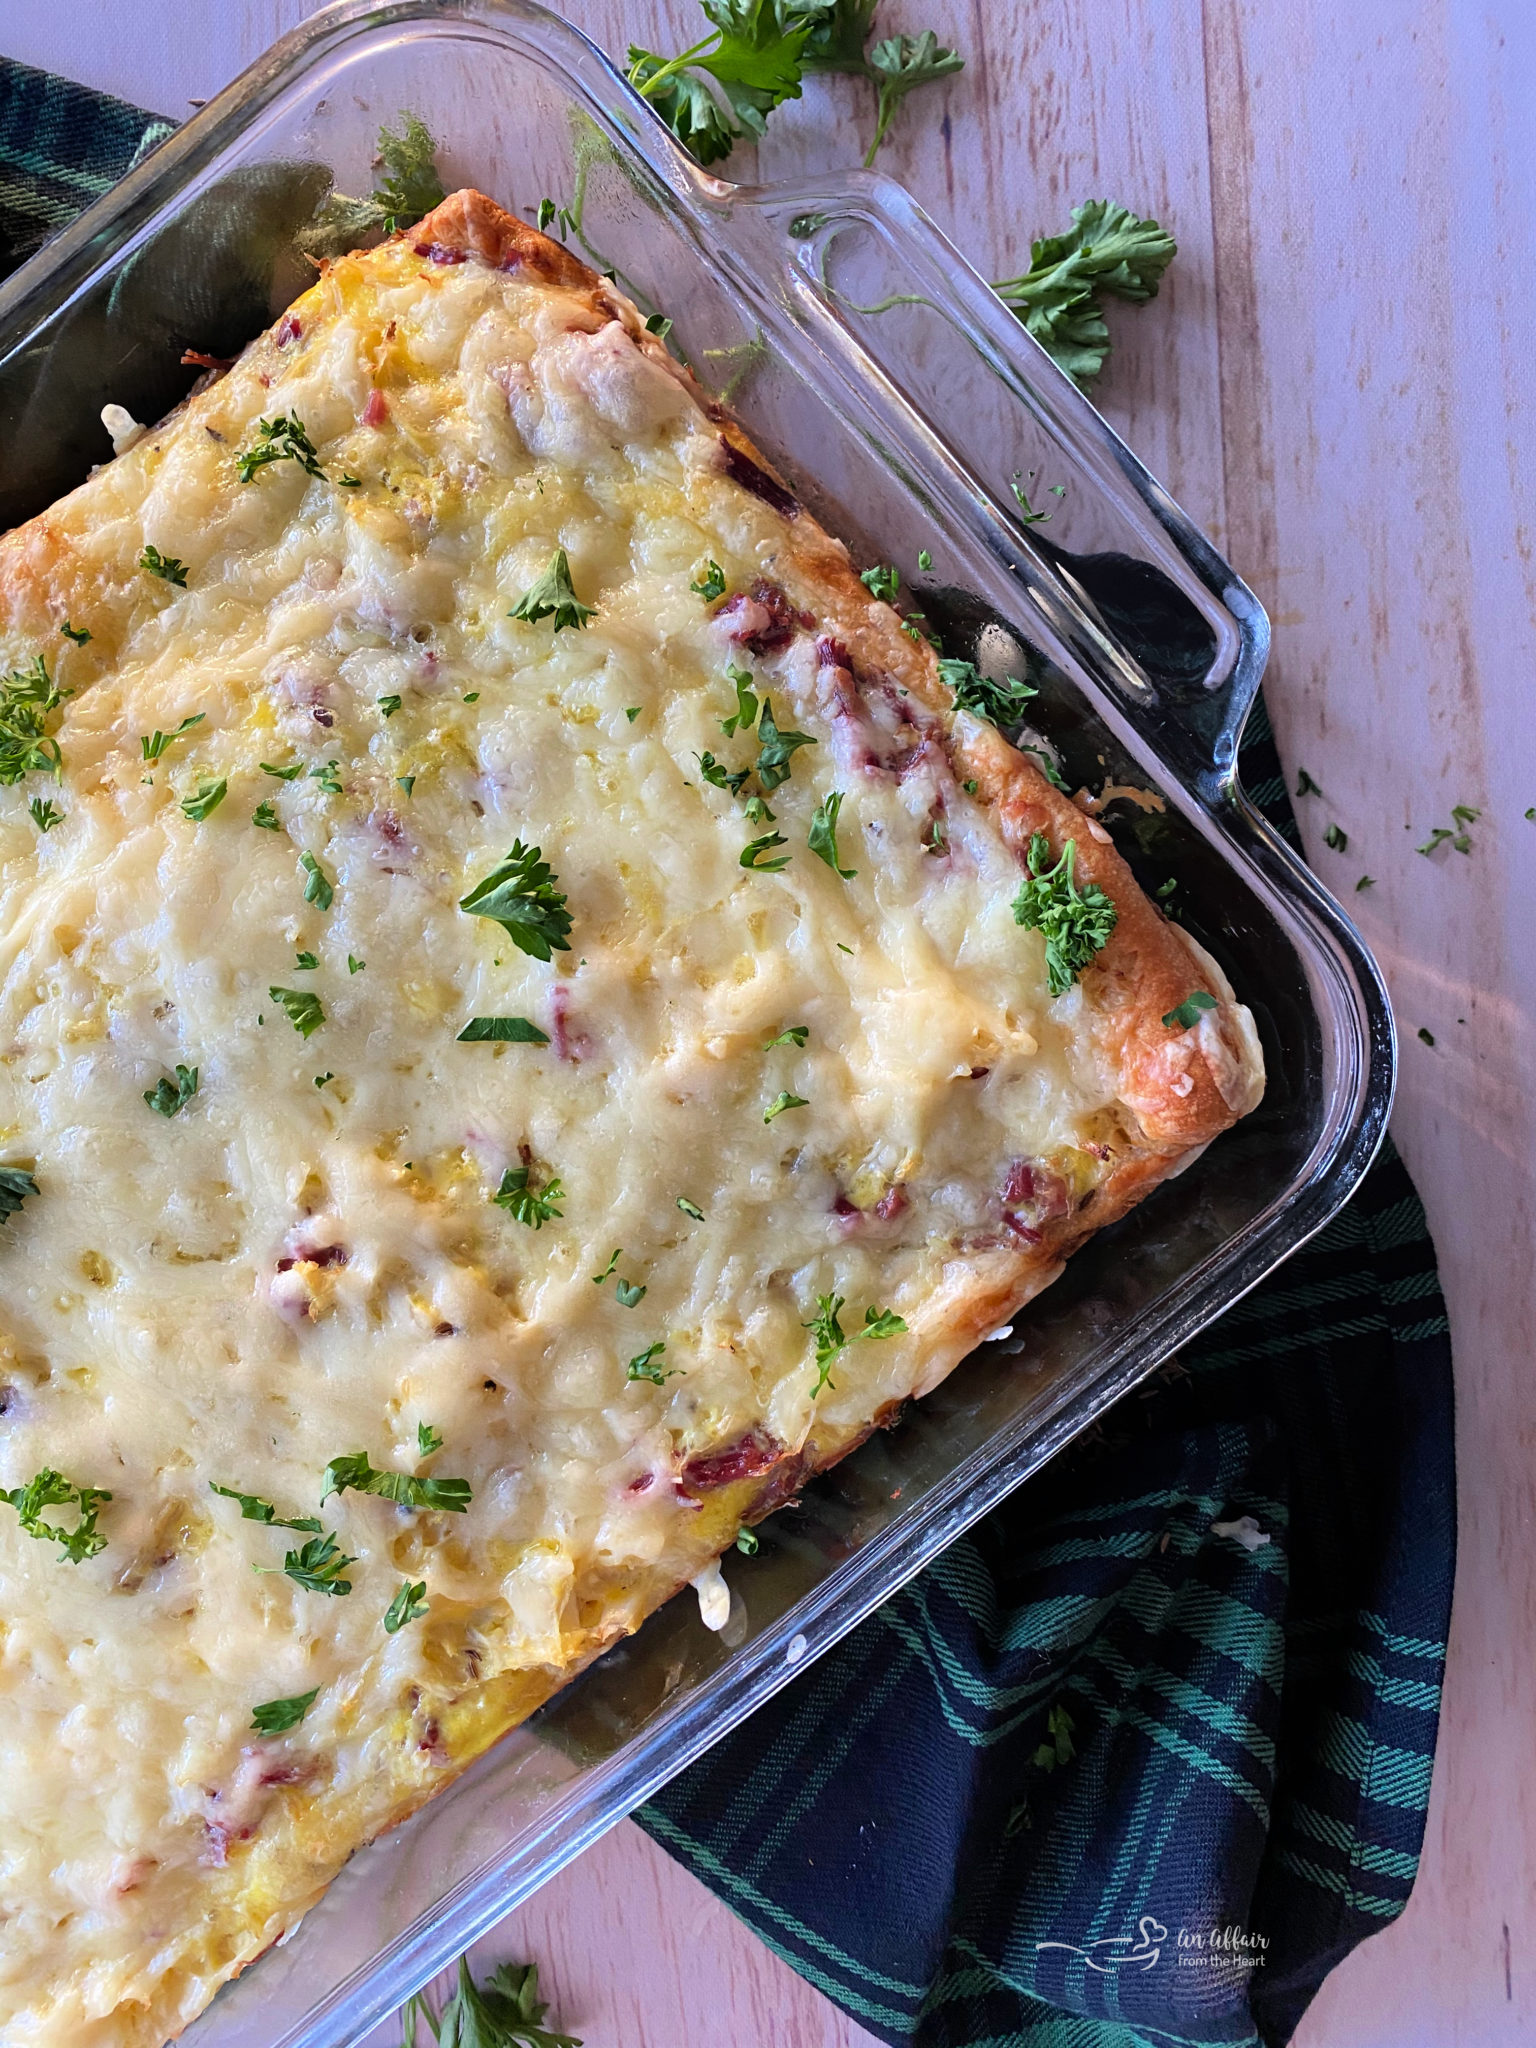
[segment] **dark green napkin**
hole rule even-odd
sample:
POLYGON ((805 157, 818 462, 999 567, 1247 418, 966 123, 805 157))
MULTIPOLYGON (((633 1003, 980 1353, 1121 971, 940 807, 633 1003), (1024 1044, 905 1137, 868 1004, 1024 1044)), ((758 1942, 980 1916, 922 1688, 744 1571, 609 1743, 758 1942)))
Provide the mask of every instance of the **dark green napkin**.
MULTIPOLYGON (((1416 1871, 1429 1790, 1455 1554, 1450 1349, 1433 1253, 1418 1198, 1389 1146, 1348 1208, 1326 1231, 897 1597, 641 1811, 640 1821, 797 1969, 887 2042, 942 2048, 1140 2048, 1145 2044, 1283 2043, 1331 1965, 1403 1910, 1416 1871)), ((153 418, 185 389, 182 344, 226 353, 262 323, 274 252, 325 189, 316 166, 276 165, 216 189, 155 259, 178 283, 136 297, 132 265, 105 306, 78 310, 128 351, 113 387, 140 417, 153 418), (206 297, 206 281, 227 271, 235 288, 206 297)), ((0 60, 0 275, 105 188, 167 125, 93 93, 0 60)), ((68 350, 37 349, 0 390, 0 526, 40 507, 107 452, 93 419, 69 429, 68 350)), ((1138 565, 1098 557, 1095 598, 1159 648, 1180 630, 1166 591, 1138 565)), ((1294 843, 1295 831, 1262 706, 1241 751, 1245 787, 1294 843)))

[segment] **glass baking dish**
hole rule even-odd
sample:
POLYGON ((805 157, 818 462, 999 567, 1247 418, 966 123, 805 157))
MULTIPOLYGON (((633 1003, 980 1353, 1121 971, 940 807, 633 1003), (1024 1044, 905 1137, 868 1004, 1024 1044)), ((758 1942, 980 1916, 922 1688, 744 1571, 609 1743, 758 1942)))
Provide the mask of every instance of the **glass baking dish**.
POLYGON ((928 1399, 765 1524, 758 1556, 728 1558, 733 1610, 722 1636, 705 1631, 691 1599, 675 1600, 397 1831, 361 1852, 295 1933, 221 1996, 184 2037, 191 2048, 344 2048, 899 1587, 951 1540, 1335 1214, 1367 1167, 1385 1129, 1396 1059, 1392 1022, 1378 970, 1346 915, 1260 817, 1235 780, 1236 746, 1268 652, 1267 619, 1249 591, 902 189, 856 171, 788 190, 735 187, 699 171, 579 31, 522 0, 341 0, 289 36, 0 290, 0 527, 40 509, 110 451, 96 418, 110 399, 152 420, 184 394, 183 346, 228 355, 304 284, 292 234, 330 189, 366 193, 377 127, 409 108, 440 138, 446 182, 473 182, 528 216, 546 195, 580 215, 572 242, 674 325, 671 340, 707 386, 728 400, 818 515, 867 562, 892 560, 945 647, 1000 673, 1024 662, 1041 691, 1039 729, 1073 787, 1110 780, 1157 792, 1163 810, 1127 809, 1115 837, 1148 886, 1177 875, 1177 914, 1223 964, 1259 1022, 1270 1075, 1263 1108, 1075 1258, 1066 1276, 928 1399))

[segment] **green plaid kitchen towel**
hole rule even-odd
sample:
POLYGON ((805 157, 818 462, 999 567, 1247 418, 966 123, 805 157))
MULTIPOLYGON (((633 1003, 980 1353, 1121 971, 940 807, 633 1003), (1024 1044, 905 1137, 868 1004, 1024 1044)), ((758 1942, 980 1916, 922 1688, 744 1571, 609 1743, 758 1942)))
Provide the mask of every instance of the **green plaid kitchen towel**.
MULTIPOLYGON (((1389 1146, 1346 1211, 1323 1233, 912 1584, 642 1810, 641 1822, 803 1975, 885 2041, 925 2048, 1139 2048, 1284 2042, 1331 1965, 1403 1910, 1418 1864, 1433 1757, 1454 1560, 1454 1468, 1449 1341, 1432 1248, 1416 1193, 1389 1146)), ((170 124, 0 59, 0 275, 105 188, 170 124)), ((1240 763, 1246 788, 1294 843, 1294 825, 1262 706, 1251 720, 1240 763)), ((302 218, 315 198, 292 165, 240 203, 302 218)))

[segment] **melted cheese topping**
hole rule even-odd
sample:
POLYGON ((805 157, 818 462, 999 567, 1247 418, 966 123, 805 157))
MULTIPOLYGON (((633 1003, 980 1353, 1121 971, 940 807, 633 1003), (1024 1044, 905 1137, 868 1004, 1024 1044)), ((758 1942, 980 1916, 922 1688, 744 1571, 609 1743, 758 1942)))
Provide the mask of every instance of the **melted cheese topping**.
MULTIPOLYGON (((102 1554, 74 1567, 0 1503, 0 2034, 16 2048, 158 2040, 297 1913, 348 1851, 486 1739, 433 1706, 501 1673, 548 1690, 656 1565, 691 1579, 729 1538, 675 1483, 687 1458, 858 1426, 925 1383, 948 1304, 1019 1248, 999 1220, 1011 1162, 1042 1161, 1078 1192, 1093 1180, 1115 1081, 1082 1024, 1082 991, 1048 999, 1041 940, 1010 915, 1019 870, 987 812, 950 784, 946 844, 933 845, 931 782, 861 766, 810 633, 753 660, 691 586, 713 557, 732 591, 793 575, 780 516, 720 471, 720 438, 679 380, 582 293, 419 258, 404 244, 334 267, 272 341, 50 515, 60 604, 94 639, 43 649, 64 683, 62 824, 41 836, 25 810, 42 777, 0 792, 0 1160, 33 1163, 41 1190, 3 1230, 0 1487, 51 1466, 110 1493, 102 1554), (543 964, 458 903, 518 839, 543 849, 573 916, 571 950, 543 964), (701 754, 750 767, 757 736, 724 736, 731 657, 751 667, 781 726, 809 734, 762 824, 700 773, 701 754), (210 1481, 322 1520, 354 1562, 344 1598, 305 1589, 275 1568, 304 1536, 247 1521, 210 1481), (422 1513, 353 1491, 319 1504, 326 1462, 360 1449, 383 1471, 463 1477, 474 1494, 466 1514, 422 1513), (908 1334, 850 1343, 820 1393, 808 1323, 825 1294, 905 1318, 908 1334), (508 616, 560 547, 593 620, 580 631, 508 616), (234 458, 278 412, 303 419, 327 478, 284 461, 239 484, 234 458), (489 1199, 518 1162, 563 1184, 562 1214, 535 1231, 489 1199), (473 1015, 528 1017, 550 1045, 458 1043, 473 1015), (843 880, 807 849, 814 808, 838 789, 843 880), (253 1735, 256 1704, 317 1691, 291 1735, 253 1735), (179 1063, 199 1070, 196 1097, 166 1118, 144 1098, 179 1063), (427 1615, 389 1636, 382 1618, 402 1581, 425 1584, 427 1615), (312 991, 325 1022, 304 1039, 268 989, 312 991), (745 842, 774 830, 787 868, 744 870, 745 842), (138 567, 146 543, 187 565, 182 589, 138 567), (627 1363, 664 1339, 664 1383, 628 1379, 627 1363), (329 910, 304 899, 306 852, 335 885, 329 910), (202 823, 180 806, 216 779, 229 793, 202 823), (202 718, 152 763, 139 742, 202 718)), ((40 651, 0 636, 0 671, 40 651)))

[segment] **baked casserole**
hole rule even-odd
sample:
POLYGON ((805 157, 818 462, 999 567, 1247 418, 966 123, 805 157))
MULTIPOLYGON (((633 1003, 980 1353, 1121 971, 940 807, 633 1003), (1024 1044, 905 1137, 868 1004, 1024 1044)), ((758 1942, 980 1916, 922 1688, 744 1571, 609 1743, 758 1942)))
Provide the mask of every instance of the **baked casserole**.
POLYGON ((174 414, 41 517, 0 539, 0 1005, 0 2037, 16 2048, 156 2048, 304 1912, 355 1848, 400 1820, 682 1585, 721 1620, 720 1552, 952 1367, 1059 1273, 1066 1257, 1257 1103, 1263 1069, 1252 1024, 1215 962, 1143 895, 1103 827, 998 729, 1022 686, 941 657, 807 511, 614 285, 476 192, 459 192, 409 232, 330 264, 282 319, 174 414))

